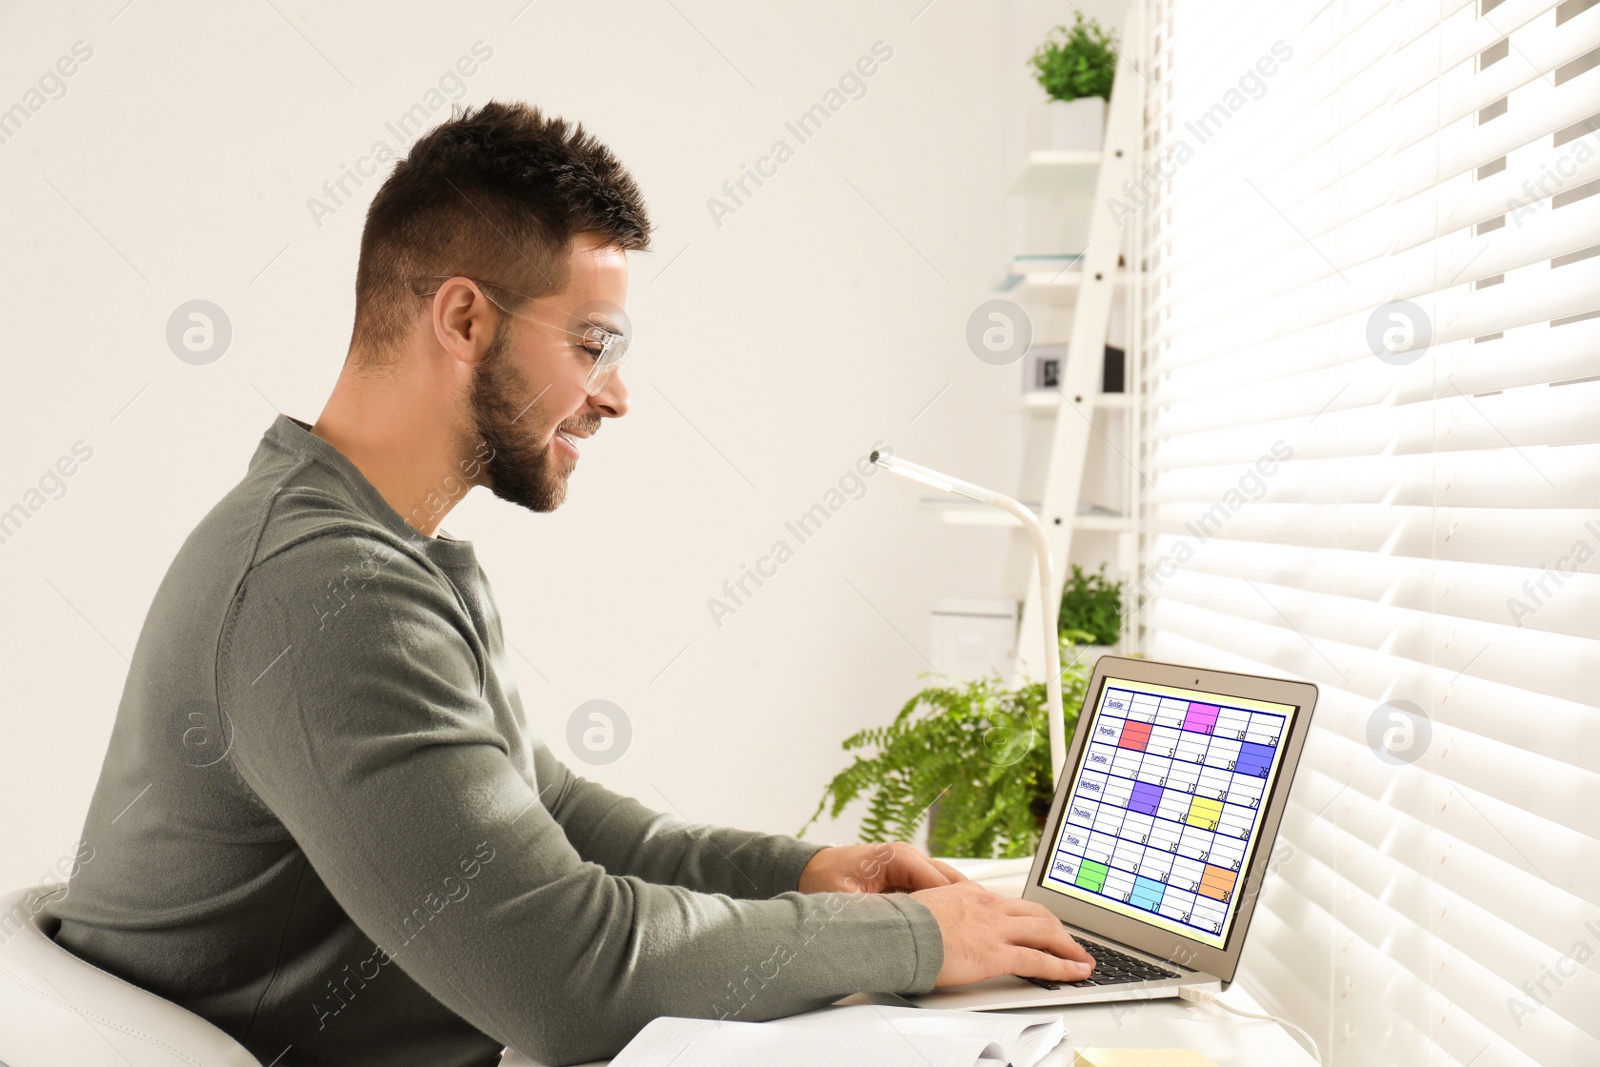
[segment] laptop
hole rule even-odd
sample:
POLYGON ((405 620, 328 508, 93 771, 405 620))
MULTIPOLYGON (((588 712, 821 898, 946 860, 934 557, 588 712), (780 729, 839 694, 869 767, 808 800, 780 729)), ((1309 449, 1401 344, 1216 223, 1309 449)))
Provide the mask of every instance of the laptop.
POLYGON ((1315 684, 1105 655, 1097 662, 1023 896, 1049 908, 1097 961, 1088 980, 1062 983, 1005 976, 902 998, 902 1002, 929 1008, 985 1010, 1178 996, 1186 985, 1222 990, 1233 980, 1317 699, 1315 684))

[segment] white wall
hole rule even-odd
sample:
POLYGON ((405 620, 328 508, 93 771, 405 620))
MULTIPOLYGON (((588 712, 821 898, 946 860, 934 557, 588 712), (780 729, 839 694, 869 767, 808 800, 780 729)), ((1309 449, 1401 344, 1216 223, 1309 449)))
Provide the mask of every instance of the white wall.
MULTIPOLYGON (((881 436, 905 456, 1004 488, 1016 482, 1024 417, 1016 409, 1017 367, 988 367, 966 351, 963 327, 1016 240, 1016 209, 1002 196, 1039 121, 1039 94, 1022 65, 1034 41, 1071 9, 1049 4, 906 0, 779 7, 699 0, 621 4, 384 5, 211 5, 103 0, 86 6, 9 5, 0 12, 0 109, 12 105, 79 40, 94 52, 0 149, 0 306, 5 334, 0 510, 25 499, 47 467, 82 439, 94 455, 0 547, 0 717, 0 887, 34 880, 76 841, 144 613, 168 562, 198 518, 235 482, 276 410, 314 420, 346 350, 360 225, 378 178, 317 226, 306 203, 378 139, 477 40, 493 48, 462 99, 523 98, 584 122, 611 144, 640 180, 658 226, 654 254, 636 260, 630 309, 637 336, 627 375, 636 408, 587 448, 566 507, 539 517, 474 493, 446 526, 475 542, 503 609, 530 718, 566 759, 565 720, 580 702, 606 697, 632 717, 634 744, 618 763, 584 772, 687 817, 793 833, 845 759, 838 741, 862 725, 885 722, 920 683, 930 604, 940 596, 998 596, 1007 533, 942 526, 919 510, 917 488, 876 477, 743 608, 716 628, 705 604, 881 436), (705 203, 881 39, 894 56, 745 206, 716 226, 705 203), (179 362, 165 344, 167 316, 194 297, 219 303, 234 325, 230 351, 208 367, 179 362)), ((820 839, 849 840, 856 823, 841 820, 820 839)), ((1113 0, 1085 8, 1120 22, 1113 0)))

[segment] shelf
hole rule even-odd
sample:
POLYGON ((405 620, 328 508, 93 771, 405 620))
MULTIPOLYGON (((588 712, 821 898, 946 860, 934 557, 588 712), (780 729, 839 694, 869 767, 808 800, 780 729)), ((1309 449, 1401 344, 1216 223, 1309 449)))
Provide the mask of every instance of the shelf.
MULTIPOLYGON (((943 522, 954 525, 1017 527, 1021 525, 1016 518, 997 508, 961 498, 924 498, 921 502, 923 507, 937 513, 943 522)), ((1074 529, 1089 531, 1129 531, 1134 527, 1127 516, 1095 512, 1076 514, 1073 523, 1074 529)), ((1026 506, 1037 514, 1039 506, 1036 502, 1027 502, 1026 506)))
POLYGON ((1008 190, 1011 195, 1065 195, 1088 196, 1093 195, 1102 155, 1101 151, 1066 151, 1043 150, 1030 152, 1023 167, 1008 190))
POLYGON ((1133 523, 1128 517, 1119 515, 1080 515, 1075 518, 1073 525, 1075 529, 1089 531, 1125 532, 1133 530, 1133 523))
MULTIPOLYGON (((1041 269, 1016 261, 1010 261, 996 287, 999 291, 1031 290, 1048 293, 1068 292, 1074 294, 1083 287, 1084 277, 1079 267, 1073 266, 1064 269, 1041 269)), ((1116 290, 1125 290, 1129 283, 1129 277, 1126 269, 1119 269, 1111 280, 1116 290)))
MULTIPOLYGON (((1053 389, 1029 390, 1023 394, 1023 408, 1030 411, 1055 411, 1059 409, 1063 393, 1053 389)), ((1099 393, 1093 397, 1094 407, 1105 409, 1127 409, 1132 407, 1132 396, 1127 393, 1099 393)))

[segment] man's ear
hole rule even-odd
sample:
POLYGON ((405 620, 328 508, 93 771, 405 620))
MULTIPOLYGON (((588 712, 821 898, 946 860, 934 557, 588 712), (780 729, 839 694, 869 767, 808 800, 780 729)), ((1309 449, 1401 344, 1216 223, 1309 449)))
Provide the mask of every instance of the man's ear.
POLYGON ((427 313, 429 328, 436 343, 450 358, 473 367, 479 364, 492 346, 494 332, 500 320, 500 313, 482 292, 464 279, 456 278, 446 282, 434 296, 427 313))

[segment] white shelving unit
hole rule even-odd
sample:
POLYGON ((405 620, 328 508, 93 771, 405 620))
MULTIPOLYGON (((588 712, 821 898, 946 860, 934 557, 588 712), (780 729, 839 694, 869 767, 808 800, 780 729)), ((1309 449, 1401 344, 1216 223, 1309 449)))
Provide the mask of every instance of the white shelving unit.
POLYGON ((1008 191, 1017 195, 1076 193, 1087 194, 1093 191, 1102 158, 1101 151, 1071 151, 1039 150, 1028 153, 1024 166, 1008 191))
MULTIPOLYGON (((1011 292, 1019 290, 1040 290, 1065 297, 1069 303, 1083 287, 1084 275, 1080 267, 1076 265, 1067 269, 1041 267, 1027 262, 1014 260, 1008 267, 1004 289, 1011 292)), ((1125 290, 1130 281, 1126 270, 1118 270, 1113 279, 1113 286, 1117 291, 1125 290)))
MULTIPOLYGON (((1063 396, 1059 391, 1040 389, 1024 393, 1022 404, 1025 410, 1054 412, 1058 410, 1063 396)), ((1132 393, 1098 393, 1093 395, 1093 403, 1096 408, 1105 409, 1126 409, 1131 407, 1133 402, 1132 393)))
MULTIPOLYGON (((1057 586, 1049 598, 1041 598, 1033 545, 1016 519, 1001 510, 948 496, 924 498, 921 506, 949 525, 1013 528, 1001 604, 1022 602, 1012 658, 1012 682, 1043 679, 1040 642, 1041 610, 1054 614, 1073 561, 1092 571, 1105 561, 1114 578, 1134 578, 1140 522, 1138 477, 1125 457, 1137 458, 1140 377, 1132 345, 1124 343, 1123 392, 1102 393, 1104 358, 1115 304, 1125 308, 1135 294, 1122 234, 1106 205, 1135 174, 1144 79, 1125 54, 1119 57, 1101 151, 1029 151, 1008 191, 1044 211, 1036 229, 1053 249, 1082 249, 1081 254, 1020 254, 1007 263, 994 288, 1026 309, 1033 324, 1032 348, 1067 345, 1058 388, 1023 391, 1018 408, 1026 435, 1021 483, 1012 494, 1041 518, 1055 563, 1057 586)), ((1032 369, 1033 351, 1022 369, 1032 369)))
MULTIPOLYGON (((922 507, 936 512, 944 522, 954 525, 992 526, 1020 528, 1021 524, 1016 518, 1002 511, 976 502, 961 500, 949 501, 926 498, 922 502, 922 507)), ((1079 512, 1074 514, 1072 524, 1078 530, 1109 532, 1133 531, 1132 520, 1124 515, 1093 512, 1079 512)), ((1040 508, 1037 504, 1024 501, 1025 506, 1037 514, 1040 508)))
MULTIPOLYGON (((1083 277, 1075 271, 1056 277, 1051 276, 1044 272, 1029 272, 1023 276, 1022 287, 1070 291, 1082 289, 1083 277)), ((1127 286, 1127 279, 1119 276, 1114 283, 1119 290, 1127 286)))
POLYGON ((1020 496, 1041 517, 1056 566, 1058 586, 1050 603, 1041 602, 1032 550, 1016 522, 995 509, 939 502, 937 509, 945 522, 1016 527, 1007 584, 1023 598, 1013 679, 1041 678, 1037 637, 1041 611, 1056 612, 1062 585, 1074 561, 1092 571, 1105 561, 1109 575, 1125 580, 1136 577, 1140 514, 1140 478, 1134 466, 1138 455, 1141 380, 1133 346, 1124 342, 1124 393, 1101 393, 1103 360, 1115 308, 1126 311, 1134 275, 1127 265, 1135 261, 1107 204, 1135 174, 1145 79, 1126 54, 1120 56, 1108 109, 1105 145, 1097 152, 1031 151, 1010 190, 1015 195, 1059 197, 1074 206, 1066 221, 1080 234, 1087 212, 1087 236, 1080 255, 1050 262, 1039 256, 1019 257, 1009 263, 1001 289, 1027 309, 1035 324, 1034 345, 1068 342, 1059 389, 1025 392, 1020 403, 1028 425, 1020 496))

